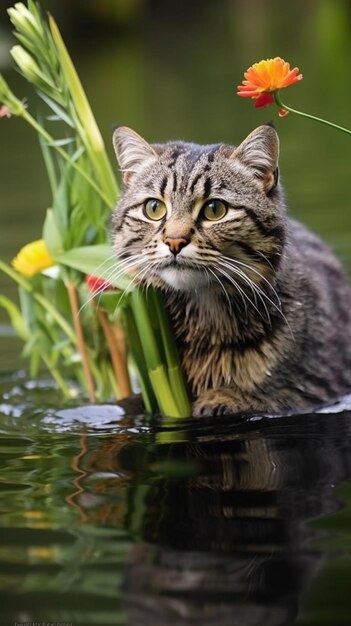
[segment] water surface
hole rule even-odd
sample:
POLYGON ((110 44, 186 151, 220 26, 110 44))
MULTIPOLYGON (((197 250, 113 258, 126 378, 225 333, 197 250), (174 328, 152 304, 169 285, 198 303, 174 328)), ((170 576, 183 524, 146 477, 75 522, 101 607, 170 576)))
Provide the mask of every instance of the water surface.
POLYGON ((148 425, 144 416, 128 416, 117 406, 60 406, 49 384, 33 385, 20 378, 2 381, 0 445, 1 466, 0 499, 1 525, 0 566, 1 596, 0 623, 33 622, 63 622, 86 625, 160 626, 201 624, 207 626, 277 625, 349 625, 351 609, 349 586, 351 571, 351 413, 346 406, 337 407, 338 412, 295 417, 211 420, 148 425))

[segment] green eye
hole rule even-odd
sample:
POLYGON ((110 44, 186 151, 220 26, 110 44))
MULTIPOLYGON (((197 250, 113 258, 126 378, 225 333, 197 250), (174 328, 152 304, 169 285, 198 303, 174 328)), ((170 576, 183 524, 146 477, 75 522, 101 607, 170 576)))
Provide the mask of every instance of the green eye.
POLYGON ((203 206, 202 213, 204 218, 211 221, 217 221, 222 219, 227 213, 227 207, 222 201, 218 200, 210 200, 203 206))
POLYGON ((144 208, 144 214, 150 219, 156 221, 161 220, 165 216, 167 211, 165 203, 155 198, 151 198, 145 203, 144 208))

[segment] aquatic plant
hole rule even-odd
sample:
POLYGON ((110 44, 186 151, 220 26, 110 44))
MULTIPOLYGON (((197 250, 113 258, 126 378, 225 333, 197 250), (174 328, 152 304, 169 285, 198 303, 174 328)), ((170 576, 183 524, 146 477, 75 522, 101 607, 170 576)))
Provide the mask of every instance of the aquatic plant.
POLYGON ((150 289, 147 298, 123 272, 123 264, 117 261, 107 240, 108 220, 120 192, 99 129, 75 68, 53 17, 44 18, 37 2, 29 0, 27 6, 20 2, 8 10, 19 43, 12 48, 11 54, 22 75, 35 89, 46 107, 45 117, 36 118, 30 112, 26 103, 19 99, 0 74, 0 118, 16 116, 27 122, 38 134, 52 193, 52 201, 44 219, 42 239, 24 246, 12 261, 12 267, 0 260, 0 269, 18 284, 20 307, 5 296, 0 296, 0 305, 7 310, 14 328, 25 343, 23 354, 29 358, 30 376, 36 377, 42 360, 66 397, 84 393, 93 402, 117 399, 130 395, 133 389, 141 389, 146 410, 173 417, 187 417, 191 411, 176 349, 161 294, 150 289))

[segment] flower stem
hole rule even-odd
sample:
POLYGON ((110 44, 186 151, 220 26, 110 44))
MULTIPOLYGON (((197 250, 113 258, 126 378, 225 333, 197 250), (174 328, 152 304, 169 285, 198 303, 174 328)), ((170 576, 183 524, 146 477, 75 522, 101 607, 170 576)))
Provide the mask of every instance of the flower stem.
POLYGON ((63 394, 66 398, 70 398, 73 396, 72 395, 65 381, 61 375, 58 369, 51 364, 48 358, 44 355, 42 355, 42 358, 45 364, 58 386, 61 390, 63 394))
POLYGON ((94 307, 101 326, 109 349, 112 363, 121 397, 124 398, 132 395, 132 391, 127 366, 118 349, 116 340, 108 319, 106 313, 94 303, 94 307))
POLYGON ((77 346, 82 360, 82 364, 89 395, 90 401, 95 403, 96 398, 92 374, 87 352, 86 343, 85 345, 84 337, 79 315, 79 311, 77 291, 75 284, 71 283, 67 283, 66 286, 69 297, 72 313, 72 317, 77 339, 77 346))
POLYGON ((46 298, 42 294, 35 292, 32 284, 4 262, 0 260, 0 271, 2 271, 16 282, 21 287, 26 291, 32 293, 33 297, 52 317, 75 346, 76 343, 76 337, 71 327, 55 306, 46 298))
POLYGON ((275 91, 273 94, 275 102, 278 106, 278 107, 290 112, 315 121, 331 127, 344 133, 351 134, 351 130, 331 122, 322 118, 317 117, 313 115, 302 112, 291 107, 282 102, 279 91, 275 91))

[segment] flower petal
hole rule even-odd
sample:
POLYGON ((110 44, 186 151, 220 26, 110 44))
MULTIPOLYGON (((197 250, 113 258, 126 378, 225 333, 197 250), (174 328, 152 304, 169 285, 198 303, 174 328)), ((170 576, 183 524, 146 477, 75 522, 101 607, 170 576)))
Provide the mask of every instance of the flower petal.
MULTIPOLYGON (((268 94, 291 85, 302 80, 303 76, 299 72, 297 67, 291 69, 290 64, 280 57, 263 60, 252 65, 244 74, 244 78, 242 85, 238 86, 238 95, 250 97, 259 97, 262 92, 268 94)), ((265 106, 260 104, 257 106, 265 106)))
POLYGON ((257 108, 268 106, 274 103, 274 98, 272 94, 268 93, 262 93, 256 100, 254 107, 257 108))
POLYGON ((5 105, 1 105, 0 108, 0 118, 5 117, 10 117, 11 115, 9 110, 7 106, 5 105))
POLYGON ((24 246, 12 261, 12 265, 16 271, 25 276, 31 277, 45 269, 46 269, 54 265, 54 262, 49 253, 44 240, 40 240, 34 241, 24 246))
POLYGON ((98 294, 102 293, 104 291, 114 289, 112 285, 103 279, 99 277, 92 275, 86 275, 85 280, 86 283, 89 288, 90 292, 97 295, 98 294))

